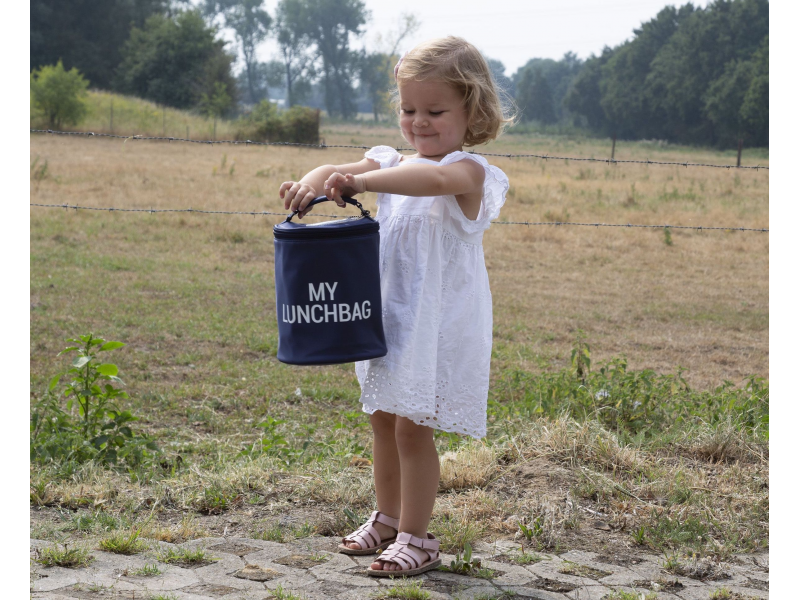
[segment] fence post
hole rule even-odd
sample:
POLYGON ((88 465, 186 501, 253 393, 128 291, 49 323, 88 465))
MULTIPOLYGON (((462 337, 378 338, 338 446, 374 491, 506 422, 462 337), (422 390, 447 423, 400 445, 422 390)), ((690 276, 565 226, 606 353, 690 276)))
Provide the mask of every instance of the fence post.
POLYGON ((612 142, 611 158, 613 161, 615 154, 615 148, 617 136, 615 132, 613 135, 612 142))
POLYGON ((165 130, 165 106, 166 105, 162 106, 162 137, 166 137, 165 130))
POLYGON ((190 130, 188 124, 186 127, 186 138, 187 140, 190 139, 190 130))
POLYGON ((743 144, 743 139, 739 138, 738 142, 737 163, 737 165, 736 163, 737 168, 741 166, 741 159, 743 144))
POLYGON ((319 134, 320 120, 320 110, 318 107, 316 110, 316 122, 317 140, 317 144, 321 143, 320 142, 319 134))
POLYGON ((110 107, 110 133, 114 134, 114 127, 113 122, 114 118, 113 103, 113 97, 111 98, 110 107))

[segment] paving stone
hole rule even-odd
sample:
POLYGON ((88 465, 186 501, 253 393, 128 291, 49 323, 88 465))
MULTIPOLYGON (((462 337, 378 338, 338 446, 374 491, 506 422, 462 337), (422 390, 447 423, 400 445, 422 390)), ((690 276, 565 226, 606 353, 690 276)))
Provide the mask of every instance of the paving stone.
POLYGON ((597 585, 596 581, 590 578, 576 576, 559 572, 559 569, 564 568, 568 563, 555 559, 551 561, 544 561, 523 567, 530 572, 539 577, 555 580, 574 585, 578 587, 597 585))
POLYGON ((636 574, 637 578, 644 580, 652 581, 657 579, 662 576, 666 577, 670 577, 670 575, 664 571, 658 563, 648 561, 640 564, 629 566, 629 570, 636 574))
POLYGON ((710 595, 716 587, 723 587, 721 586, 716 586, 712 587, 705 586, 701 587, 689 587, 672 592, 677 596, 683 600, 709 600, 710 595))
POLYGON ((481 597, 481 596, 490 598, 495 597, 499 597, 502 593, 499 589, 492 585, 488 585, 484 580, 483 585, 481 585, 470 587, 451 595, 451 597, 456 597, 460 600, 474 600, 481 597))
POLYGON ((427 577, 432 581, 439 581, 466 587, 472 587, 479 586, 485 583, 485 580, 449 572, 435 570, 437 571, 430 571, 426 573, 427 577))
POLYGON ((572 600, 600 600, 613 591, 611 588, 601 585, 594 585, 592 586, 584 586, 567 593, 566 596, 572 600))
POLYGON ((267 589, 272 590, 281 587, 285 589, 299 589, 314 585, 318 582, 317 578, 307 573, 301 574, 292 574, 272 580, 264 582, 264 585, 267 589))
POLYGON ((492 583, 496 585, 511 585, 524 586, 536 577, 521 566, 510 565, 505 563, 501 563, 494 561, 488 560, 482 562, 482 566, 504 573, 500 576, 492 579, 492 583))
MULTIPOLYGON (((368 577, 363 571, 377 556, 349 556, 334 552, 339 539, 318 537, 287 544, 241 538, 226 537, 193 540, 179 546, 188 549, 204 548, 220 560, 208 565, 194 568, 162 563, 155 558, 159 549, 177 548, 174 544, 152 541, 153 549, 140 555, 126 556, 94 550, 95 561, 88 567, 77 569, 31 565, 31 598, 46 600, 73 600, 94 597, 89 586, 96 585, 115 591, 118 600, 145 598, 154 593, 167 593, 180 600, 267 600, 278 586, 308 600, 368 600, 382 589, 397 585, 397 579, 368 577), (257 569, 269 569, 276 577, 262 581, 235 577, 247 564, 257 569), (162 573, 153 577, 133 575, 138 569, 155 562, 162 573), (321 552, 330 558, 324 563, 314 564, 307 555, 321 552), (288 558, 285 565, 274 561, 288 558), (302 557, 293 561, 292 554, 302 557)), ((648 593, 649 589, 632 585, 653 581, 678 581, 683 588, 665 588, 657 593, 658 600, 707 600, 715 588, 724 587, 745 597, 769 599, 768 554, 742 555, 721 565, 732 577, 711 583, 672 575, 661 569, 659 556, 635 555, 643 562, 628 565, 603 562, 600 558, 620 562, 626 558, 579 551, 571 551, 561 556, 543 555, 547 560, 525 567, 484 559, 482 564, 504 574, 491 581, 442 571, 432 571, 415 578, 434 600, 472 600, 482 595, 499 597, 504 590, 515 592, 518 599, 553 600, 597 600, 616 589, 648 593), (558 571, 571 563, 613 573, 599 581, 558 571)), ((476 544, 486 558, 501 551, 516 551, 516 543, 476 544)), ((52 544, 45 541, 31 540, 30 551, 52 544)), ((442 555, 446 565, 454 557, 442 555)))
POLYGON ((177 590, 182 588, 200 584, 201 582, 193 570, 175 566, 160 563, 156 566, 163 572, 159 575, 155 576, 134 576, 136 575, 122 576, 127 581, 137 583, 147 590, 157 592, 177 590))
POLYGON ((566 600, 567 596, 561 593, 554 592, 523 586, 508 586, 502 585, 498 587, 502 590, 506 590, 514 593, 514 600, 530 599, 537 600, 566 600))
POLYGON ((349 587, 377 587, 378 585, 373 578, 356 576, 343 573, 339 571, 331 570, 326 570, 323 565, 309 570, 308 572, 320 580, 345 585, 349 587))
POLYGON ((635 572, 625 568, 616 567, 612 575, 598 579, 598 583, 608 586, 631 586, 635 583, 633 582, 642 580, 641 576, 635 572))
POLYGON ((34 591, 48 592, 69 586, 78 582, 77 570, 69 569, 61 567, 46 567, 36 571, 41 577, 32 582, 31 590, 34 591))
POLYGON ((728 588, 731 592, 738 593, 746 597, 752 597, 764 599, 769 599, 769 592, 750 587, 734 586, 724 585, 724 587, 728 588))

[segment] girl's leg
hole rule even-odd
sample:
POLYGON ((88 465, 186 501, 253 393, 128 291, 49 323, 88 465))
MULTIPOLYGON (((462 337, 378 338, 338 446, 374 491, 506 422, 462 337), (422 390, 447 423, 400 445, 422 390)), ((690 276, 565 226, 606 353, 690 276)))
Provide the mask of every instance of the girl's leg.
MULTIPOLYGON (((432 428, 417 424, 406 418, 397 416, 394 436, 399 456, 401 480, 400 499, 402 510, 400 516, 400 526, 399 531, 408 533, 426 540, 428 528, 434 505, 439 483, 439 460, 435 446, 432 428)), ((374 569, 400 570, 400 566, 393 563, 375 562, 370 567, 374 569)), ((413 548, 421 562, 428 560, 427 554, 421 550, 417 551, 413 548)))
MULTIPOLYGON (((388 516, 394 518, 399 518, 401 511, 401 489, 400 482, 401 472, 397 446, 395 439, 396 415, 381 411, 377 411, 370 416, 373 433, 373 470, 378 510, 388 516)), ((374 526, 383 540, 390 539, 396 535, 396 530, 382 523, 376 522, 374 526)), ((355 549, 361 548, 359 543, 352 543, 348 546, 355 549)))

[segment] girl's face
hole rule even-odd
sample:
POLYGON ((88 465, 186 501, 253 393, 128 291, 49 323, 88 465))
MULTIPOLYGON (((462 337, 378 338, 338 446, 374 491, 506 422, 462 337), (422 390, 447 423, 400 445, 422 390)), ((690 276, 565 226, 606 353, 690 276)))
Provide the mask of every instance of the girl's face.
POLYGON ((400 106, 400 125, 403 136, 418 152, 419 156, 437 161, 453 151, 461 150, 467 130, 467 113, 462 101, 462 97, 455 88, 441 81, 432 80, 416 81, 403 81, 399 86, 400 106))

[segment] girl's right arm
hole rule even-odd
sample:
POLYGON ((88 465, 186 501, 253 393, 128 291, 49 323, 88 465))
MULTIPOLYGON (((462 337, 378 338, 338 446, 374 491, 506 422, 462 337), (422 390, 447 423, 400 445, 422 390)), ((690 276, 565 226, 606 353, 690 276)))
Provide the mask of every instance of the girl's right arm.
MULTIPOLYGON (((324 195, 324 183, 333 173, 350 173, 356 175, 379 169, 380 164, 370 159, 364 158, 360 162, 340 165, 323 165, 306 174, 299 182, 289 181, 283 182, 279 189, 280 198, 284 200, 285 209, 299 210, 299 219, 306 215, 306 205, 316 197, 324 195)), ((336 199, 338 206, 344 206, 345 202, 336 199)))

